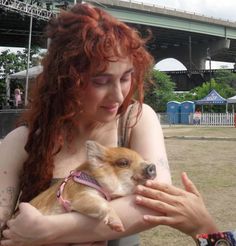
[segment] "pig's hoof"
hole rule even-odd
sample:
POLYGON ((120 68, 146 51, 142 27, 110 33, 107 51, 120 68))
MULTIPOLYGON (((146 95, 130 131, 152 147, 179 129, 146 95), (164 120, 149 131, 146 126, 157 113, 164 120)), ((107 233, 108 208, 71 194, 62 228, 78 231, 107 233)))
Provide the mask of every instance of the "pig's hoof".
POLYGON ((123 232, 124 230, 124 228, 122 224, 117 222, 118 223, 115 222, 111 222, 113 223, 109 223, 108 226, 113 230, 119 232, 123 232))
POLYGON ((124 231, 124 227, 121 222, 117 221, 112 221, 107 218, 105 220, 104 218, 104 223, 109 226, 112 230, 119 232, 123 232, 124 231))

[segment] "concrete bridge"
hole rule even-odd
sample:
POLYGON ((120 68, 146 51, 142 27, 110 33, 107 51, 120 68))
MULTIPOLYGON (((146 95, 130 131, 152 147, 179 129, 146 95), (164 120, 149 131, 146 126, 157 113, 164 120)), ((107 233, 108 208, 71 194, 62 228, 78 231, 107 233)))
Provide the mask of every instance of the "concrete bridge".
MULTIPOLYGON (((156 5, 152 5, 137 3, 131 1, 111 0, 99 0, 100 6, 119 19, 136 27, 143 33, 149 28, 153 34, 153 40, 149 43, 149 48, 156 60, 158 62, 166 58, 174 58, 178 60, 189 70, 201 69, 205 69, 205 61, 209 59, 217 61, 232 62, 236 62, 236 22, 232 22, 225 20, 212 18, 194 13, 190 13, 183 11, 161 7, 156 5)), ((95 4, 97 1, 89 1, 95 4)))
MULTIPOLYGON (((144 36, 149 28, 152 32, 153 36, 152 40, 148 43, 148 48, 155 58, 156 63, 166 58, 174 58, 180 61, 189 71, 205 69, 205 60, 211 60, 229 62, 236 62, 236 22, 213 18, 197 14, 158 6, 139 3, 130 1, 112 0, 87 0, 85 1, 99 6, 119 19, 138 29, 144 36)), ((29 33, 29 15, 33 14, 32 43, 45 47, 47 42, 42 36, 43 30, 50 16, 55 15, 58 11, 58 5, 62 6, 66 2, 73 4, 75 0, 66 1, 52 0, 32 1, 37 4, 31 8, 27 5, 27 1, 9 0, 0 0, 0 46, 8 46, 23 47, 27 46, 29 33), (47 4, 51 2, 51 6, 47 4)))

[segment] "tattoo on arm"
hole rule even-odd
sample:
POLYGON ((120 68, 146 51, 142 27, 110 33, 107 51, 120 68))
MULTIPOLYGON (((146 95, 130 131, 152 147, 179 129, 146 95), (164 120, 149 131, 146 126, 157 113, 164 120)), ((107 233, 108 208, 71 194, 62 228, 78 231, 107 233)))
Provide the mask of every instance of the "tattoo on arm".
POLYGON ((15 204, 16 188, 14 187, 10 187, 10 186, 4 189, 0 189, 0 230, 4 228, 5 227, 6 219, 7 221, 10 217, 12 212, 13 207, 15 204))
POLYGON ((12 206, 15 201, 16 192, 16 188, 14 187, 8 187, 4 189, 1 189, 0 192, 0 207, 7 207, 12 206))
POLYGON ((157 163, 157 165, 161 167, 162 168, 169 170, 169 166, 168 161, 166 158, 160 158, 157 163))

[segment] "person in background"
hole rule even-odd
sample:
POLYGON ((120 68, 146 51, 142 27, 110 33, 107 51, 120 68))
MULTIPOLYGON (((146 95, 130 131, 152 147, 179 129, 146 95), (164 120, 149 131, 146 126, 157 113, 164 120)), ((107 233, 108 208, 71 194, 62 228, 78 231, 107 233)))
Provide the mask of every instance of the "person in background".
POLYGON ((193 116, 193 123, 196 125, 200 125, 201 121, 201 115, 202 117, 201 111, 198 107, 193 116))
POLYGON ((157 215, 146 214, 143 218, 148 224, 155 225, 165 225, 176 229, 192 237, 196 244, 202 246, 236 246, 236 231, 220 232, 218 227, 213 218, 210 214, 205 205, 201 195, 194 184, 184 172, 182 175, 182 182, 185 189, 182 189, 175 186, 154 181, 147 181, 146 186, 138 186, 136 193, 138 194, 136 198, 136 203, 157 212, 157 215))
POLYGON ((47 29, 47 38, 51 40, 47 53, 42 62, 43 72, 37 77, 27 110, 21 119, 22 125, 9 133, 1 143, 0 152, 0 185, 2 193, 0 199, 0 219, 2 226, 7 222, 7 227, 2 233, 4 237, 0 244, 7 246, 46 245, 64 243, 68 245, 92 242, 96 245, 105 245, 108 239, 108 246, 130 246, 139 245, 139 239, 137 233, 152 227, 143 222, 143 214, 152 213, 152 210, 137 206, 133 195, 116 199, 110 202, 112 206, 117 212, 125 227, 125 231, 120 233, 113 231, 101 222, 74 212, 57 215, 43 215, 28 203, 35 196, 49 187, 54 181, 65 177, 73 170, 86 160, 86 153, 85 142, 92 139, 105 146, 123 146, 135 150, 146 160, 156 164, 157 179, 165 183, 172 183, 167 159, 162 130, 156 114, 151 107, 143 103, 144 92, 143 87, 144 80, 148 81, 153 67, 153 58, 145 48, 147 39, 142 38, 136 30, 121 22, 102 10, 89 4, 77 4, 67 11, 63 11, 54 19, 49 22, 47 29), (13 219, 9 220, 14 210, 19 195, 19 214, 13 219))
POLYGON ((22 104, 22 100, 21 95, 22 93, 19 87, 20 86, 17 86, 14 91, 14 97, 15 103, 15 107, 18 108, 19 104, 22 104))

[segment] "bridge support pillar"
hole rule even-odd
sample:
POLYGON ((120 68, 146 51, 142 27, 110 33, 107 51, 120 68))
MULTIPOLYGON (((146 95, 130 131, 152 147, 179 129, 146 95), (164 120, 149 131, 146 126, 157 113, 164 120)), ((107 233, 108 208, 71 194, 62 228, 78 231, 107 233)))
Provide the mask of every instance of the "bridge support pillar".
POLYGON ((229 49, 230 45, 230 40, 228 39, 222 39, 217 41, 200 44, 193 44, 191 48, 191 62, 190 60, 189 51, 189 47, 184 46, 182 47, 174 47, 157 50, 155 53, 153 53, 155 60, 156 58, 156 63, 164 59, 169 58, 174 58, 181 62, 187 69, 200 70, 205 69, 205 63, 208 58, 206 57, 210 55, 212 60, 214 60, 214 55, 216 55, 221 52, 225 49, 229 49), (208 54, 207 52, 208 49, 208 54))

